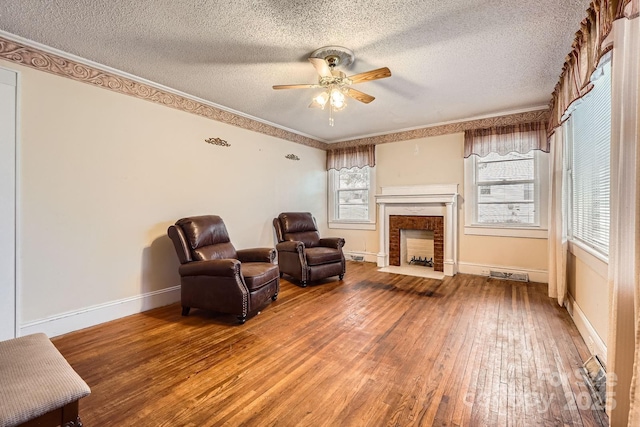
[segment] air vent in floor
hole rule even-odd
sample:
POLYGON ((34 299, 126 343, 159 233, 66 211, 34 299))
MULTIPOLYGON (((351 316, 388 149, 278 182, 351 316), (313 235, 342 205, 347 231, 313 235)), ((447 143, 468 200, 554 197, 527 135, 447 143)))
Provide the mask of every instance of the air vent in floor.
POLYGON ((509 280, 525 282, 529 282, 529 278, 527 273, 512 272, 507 272, 497 271, 491 270, 488 277, 493 278, 509 280))
POLYGON ((588 359, 580 369, 581 374, 582 374, 589 389, 592 398, 594 402, 594 407, 603 410, 605 409, 606 397, 606 372, 604 366, 596 354, 588 359))

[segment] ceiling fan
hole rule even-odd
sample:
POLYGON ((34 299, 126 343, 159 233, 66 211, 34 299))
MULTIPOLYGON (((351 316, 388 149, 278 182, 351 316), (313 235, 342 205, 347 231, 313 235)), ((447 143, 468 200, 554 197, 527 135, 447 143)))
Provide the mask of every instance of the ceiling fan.
POLYGON ((366 104, 376 99, 372 96, 352 88, 351 85, 389 77, 391 76, 390 68, 385 67, 349 76, 335 67, 347 67, 352 64, 355 58, 352 50, 339 46, 327 46, 313 51, 308 59, 319 74, 318 84, 273 85, 273 89, 279 90, 284 89, 322 88, 323 92, 315 97, 309 106, 311 108, 319 108, 324 109, 328 104, 330 113, 329 124, 334 125, 333 112, 344 109, 346 105, 345 95, 366 104))

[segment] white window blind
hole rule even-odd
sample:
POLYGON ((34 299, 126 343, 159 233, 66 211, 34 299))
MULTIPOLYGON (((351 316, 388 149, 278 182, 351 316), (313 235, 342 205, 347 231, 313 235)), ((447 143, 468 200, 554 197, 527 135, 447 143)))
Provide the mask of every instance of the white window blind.
POLYGON ((571 236, 605 255, 608 255, 610 215, 610 150, 611 128, 611 71, 610 63, 603 67, 601 76, 594 81, 594 87, 573 112, 570 119, 571 147, 570 177, 571 181, 571 236))

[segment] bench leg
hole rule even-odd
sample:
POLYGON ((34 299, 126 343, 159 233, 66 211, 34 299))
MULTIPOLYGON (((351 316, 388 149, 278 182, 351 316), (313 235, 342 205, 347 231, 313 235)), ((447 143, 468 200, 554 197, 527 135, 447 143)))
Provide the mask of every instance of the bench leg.
POLYGON ((79 402, 75 401, 49 412, 19 425, 19 427, 56 427, 60 426, 65 427, 82 427, 83 425, 78 414, 79 414, 79 402))
POLYGON ((62 427, 82 427, 83 425, 80 419, 79 412, 79 401, 69 403, 62 408, 62 427))

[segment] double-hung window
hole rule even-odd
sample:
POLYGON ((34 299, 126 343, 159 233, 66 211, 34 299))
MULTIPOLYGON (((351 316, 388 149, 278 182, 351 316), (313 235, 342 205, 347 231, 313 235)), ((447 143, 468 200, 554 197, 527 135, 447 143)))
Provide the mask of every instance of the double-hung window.
POLYGON ((328 189, 328 215, 330 228, 365 229, 371 230, 375 229, 375 220, 376 216, 375 207, 375 145, 368 145, 335 149, 327 151, 328 189))
POLYGON ((475 159, 475 176, 476 202, 475 223, 481 225, 523 225, 527 226, 538 225, 538 211, 536 207, 535 159, 534 152, 530 150, 527 154, 513 153, 502 155, 491 153, 485 157, 475 159))
POLYGON ((369 166, 337 169, 329 170, 329 225, 333 228, 352 228, 375 229, 375 210, 374 195, 375 187, 374 183, 375 169, 369 166))
MULTIPOLYGON (((465 160, 465 181, 464 198, 465 220, 465 234, 542 238, 547 238, 548 154, 538 149, 510 151, 503 154, 493 150, 481 155, 470 154, 465 160)), ((510 134, 501 129, 488 136, 484 139, 499 148, 546 144, 546 135, 542 136, 543 132, 539 127, 537 131, 520 130, 510 134), (543 142, 532 143, 520 141, 520 139, 534 138, 543 142), (511 145, 500 145, 502 140, 511 145)))

